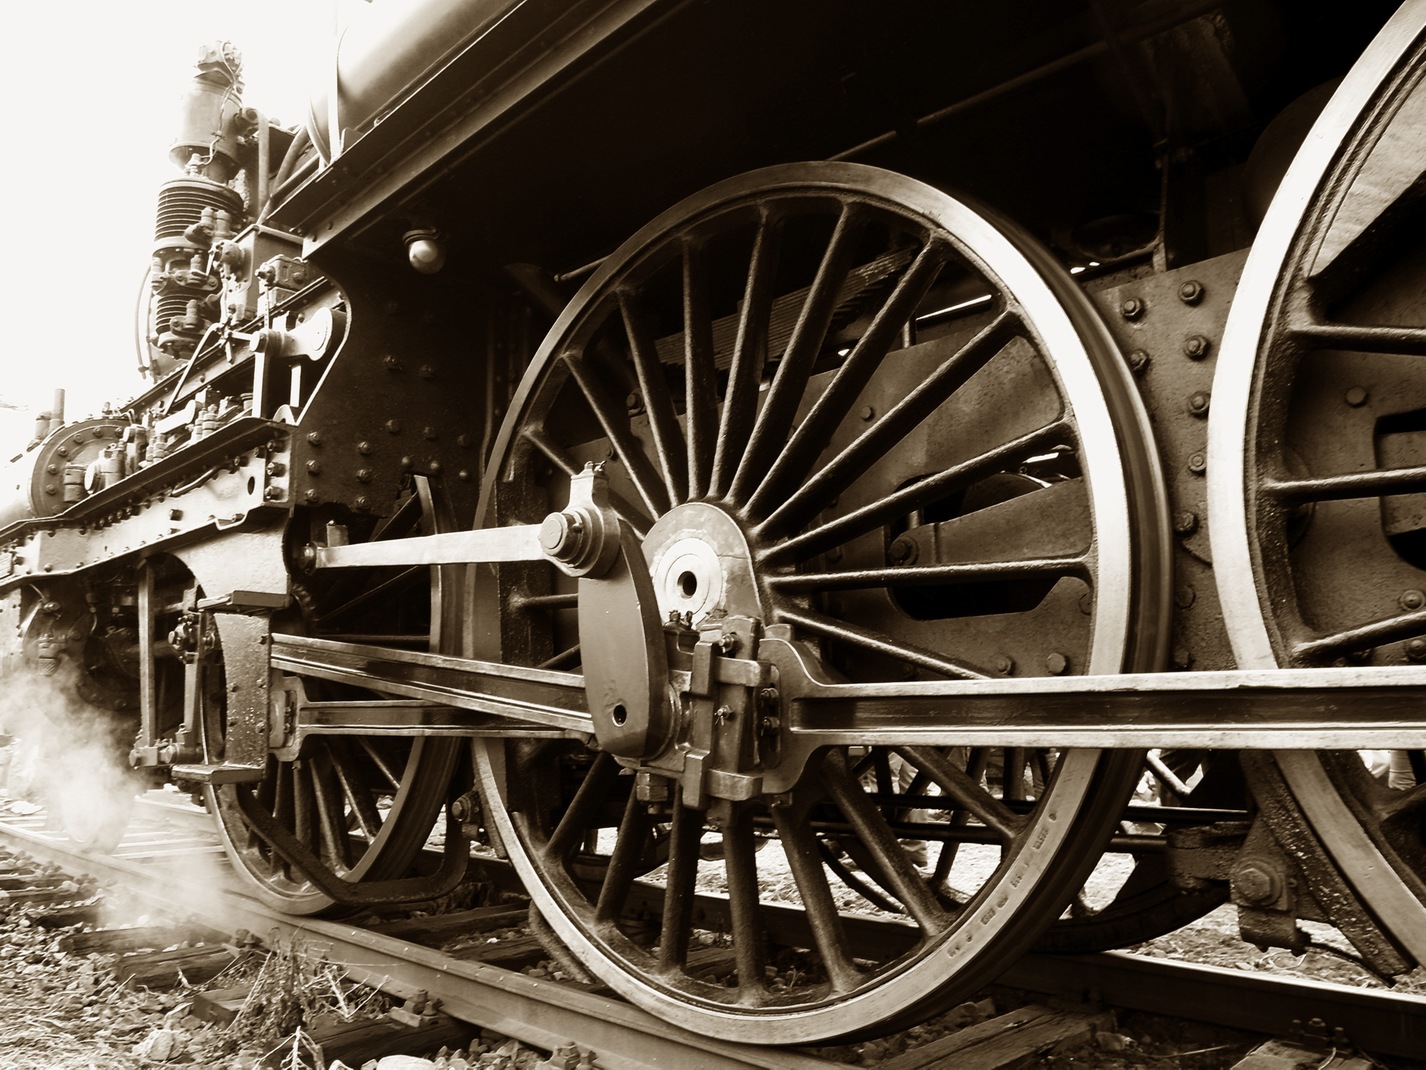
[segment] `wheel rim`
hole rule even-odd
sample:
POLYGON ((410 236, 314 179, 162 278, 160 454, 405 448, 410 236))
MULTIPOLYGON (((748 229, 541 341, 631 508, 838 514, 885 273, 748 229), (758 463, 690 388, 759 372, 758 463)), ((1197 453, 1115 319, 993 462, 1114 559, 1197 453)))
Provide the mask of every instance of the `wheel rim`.
MULTIPOLYGON (((263 780, 252 789, 256 803, 324 863, 330 877, 353 883, 403 877, 429 836, 446 797, 460 751, 457 739, 397 739, 357 736, 309 737, 298 755, 269 755, 263 780)), ((453 580, 443 569, 357 569, 320 589, 298 591, 304 620, 297 626, 336 638, 374 639, 370 632, 410 633, 412 643, 445 653, 458 646, 450 607, 457 600, 442 592, 453 580)), ((286 913, 311 914, 332 909, 335 901, 312 884, 305 872, 283 860, 251 826, 239 803, 236 786, 207 787, 204 794, 230 857, 251 892, 286 913)), ((373 540, 445 529, 424 486, 372 532, 373 540)), ((211 761, 220 752, 222 727, 221 683, 215 679, 219 691, 206 705, 205 744, 211 761)), ((293 703, 302 697, 340 697, 330 684, 285 675, 278 686, 290 691, 293 703)))
MULTIPOLYGON (((477 523, 531 522, 562 506, 569 478, 587 461, 604 460, 621 515, 640 535, 660 615, 746 615, 793 637, 827 673, 871 681, 1153 668, 1162 659, 1168 526, 1143 414, 1104 329, 1066 275, 1018 232, 928 186, 867 167, 815 164, 776 168, 723 183, 672 209, 616 251, 560 318, 520 387, 494 452, 477 523), (913 544, 925 568, 913 583, 891 573, 912 556, 896 543, 913 544), (959 545, 959 576, 947 550, 926 550, 931 538, 959 545), (972 318, 926 316, 961 302, 972 318)), ((1094 861, 1136 778, 1139 755, 1066 751, 1037 779, 1016 753, 1001 754, 999 776, 982 777, 975 756, 915 748, 814 754, 788 792, 696 809, 648 800, 619 773, 633 762, 563 744, 488 744, 477 758, 492 820, 537 905, 574 952, 613 989, 680 1025, 731 1039, 790 1044, 882 1029, 945 1004, 991 976, 1058 914, 1094 861), (837 916, 846 884, 825 864, 830 839, 851 844, 912 921, 898 930, 911 947, 867 951, 837 916), (759 896, 759 837, 776 836, 805 910, 801 937, 783 935, 759 896), (989 839, 992 860, 974 865, 975 842, 939 854, 957 859, 949 874, 917 872, 898 840, 912 832, 956 844, 989 839), (728 893, 722 922, 694 902, 701 844, 728 893), (629 918, 651 882, 659 887, 644 928, 629 918), (942 813, 942 830, 905 821, 916 810, 942 813), (912 771, 901 783, 889 774, 893 761, 912 771)), ((506 661, 564 668, 579 661, 570 620, 578 596, 545 565, 493 569, 506 661)))
MULTIPOLYGON (((1418 659, 1426 625, 1415 599, 1426 584, 1416 525, 1402 510, 1423 488, 1400 453, 1426 412, 1426 380, 1408 364, 1426 354, 1426 334, 1411 302, 1419 303, 1421 234, 1421 197, 1399 181, 1401 172, 1421 169, 1420 132, 1426 99, 1422 81, 1424 4, 1410 2, 1398 11, 1337 89, 1283 180, 1252 249, 1225 331, 1209 431, 1209 505, 1219 591, 1236 659, 1243 668, 1337 664, 1391 664, 1418 659)), ((1411 792, 1385 790, 1367 777, 1357 756, 1283 751, 1275 759, 1307 821, 1372 914, 1416 961, 1426 961, 1426 884, 1422 881, 1424 785, 1411 792)))

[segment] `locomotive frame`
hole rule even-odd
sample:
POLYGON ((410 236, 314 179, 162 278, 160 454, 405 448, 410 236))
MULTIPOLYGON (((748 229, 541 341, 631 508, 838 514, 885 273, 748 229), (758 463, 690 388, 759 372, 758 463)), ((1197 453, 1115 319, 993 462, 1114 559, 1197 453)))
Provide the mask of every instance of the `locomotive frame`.
POLYGON ((239 61, 229 46, 202 54, 160 202, 144 355, 154 387, 93 421, 47 423, 20 459, 0 530, 0 607, 7 671, 54 675, 108 732, 132 735, 131 765, 200 790, 252 892, 297 913, 440 895, 462 878, 472 833, 509 858, 552 934, 603 982, 673 1022, 733 1039, 792 1044, 889 1029, 954 1002, 1036 941, 1057 948, 1124 946, 1232 898, 1247 940, 1303 949, 1299 918, 1330 921, 1383 974, 1426 962, 1426 666, 1422 433, 1420 288, 1426 3, 1340 15, 1252 0, 996 9, 909 4, 868 23, 852 4, 713 6, 683 1, 464 3, 381 10, 348 37, 303 130, 280 130, 242 104, 239 61), (762 901, 759 854, 772 841, 787 859, 803 909, 762 901), (1369 778, 1359 748, 1392 752, 1390 780, 1369 778), (417 855, 440 820, 446 847, 434 870, 417 855))

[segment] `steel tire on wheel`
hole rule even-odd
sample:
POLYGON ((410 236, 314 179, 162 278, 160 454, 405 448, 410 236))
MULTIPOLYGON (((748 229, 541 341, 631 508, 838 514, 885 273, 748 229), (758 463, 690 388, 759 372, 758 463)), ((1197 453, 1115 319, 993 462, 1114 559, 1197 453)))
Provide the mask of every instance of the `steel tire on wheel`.
MULTIPOLYGON (((557 320, 514 398, 487 471, 477 525, 536 523, 566 502, 569 480, 586 462, 603 461, 622 517, 640 536, 662 618, 688 612, 695 627, 725 611, 750 614, 797 643, 831 678, 878 681, 1158 669, 1167 641, 1168 522, 1158 467, 1134 387, 1097 315, 1060 265, 1011 224, 907 177, 847 163, 777 166, 723 182, 670 209, 611 255, 557 320), (930 539, 933 526, 942 547, 917 580, 897 576, 898 537, 930 539)), ((661 1017, 710 1036, 757 1043, 803 1043, 884 1030, 949 1005, 989 979, 1059 915, 1097 859, 1141 768, 1138 752, 968 755, 912 748, 815 752, 789 792, 697 808, 641 801, 623 765, 591 739, 580 743, 487 741, 476 763, 491 822, 538 908, 582 962, 612 988, 661 1017), (878 948, 839 913, 857 893, 837 875, 838 848, 899 901, 898 938, 878 948), (763 902, 761 857, 786 855, 802 909, 794 915, 763 902), (956 858, 945 874, 915 870, 906 843, 914 830, 956 858), (727 887, 726 912, 695 894, 695 877, 727 887), (906 814, 940 811, 918 827, 906 814)), ((474 609, 491 621, 486 657, 554 669, 579 665, 575 586, 548 565, 482 567, 474 609)))
MULTIPOLYGON (((1414 600, 1426 585, 1419 526, 1408 514, 1422 499, 1421 459, 1404 455, 1426 412, 1426 320, 1420 312, 1425 199, 1420 194, 1426 115, 1426 3, 1411 2, 1399 10, 1340 84, 1281 182, 1250 253, 1228 322, 1215 381, 1209 431, 1209 500, 1213 554, 1224 613, 1238 664, 1244 668, 1346 664, 1390 665, 1417 659, 1426 624, 1414 600)), ((1422 833, 1426 786, 1394 792, 1372 781, 1354 756, 1279 751, 1274 760, 1306 820, 1364 905, 1412 960, 1426 962, 1426 844, 1422 833)))

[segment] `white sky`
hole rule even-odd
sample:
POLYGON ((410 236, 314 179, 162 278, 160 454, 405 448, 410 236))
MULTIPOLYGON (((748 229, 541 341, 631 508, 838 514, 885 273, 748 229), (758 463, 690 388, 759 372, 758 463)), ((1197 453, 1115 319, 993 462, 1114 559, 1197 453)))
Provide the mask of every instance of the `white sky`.
MULTIPOLYGON (((332 60, 333 0, 50 0, 14 6, 0 18, 0 98, 8 101, 0 179, 4 192, 3 292, 7 306, 0 348, 0 457, 14 456, 28 439, 34 412, 49 408, 54 387, 66 388, 66 415, 72 420, 97 411, 105 400, 125 400, 145 387, 135 370, 134 324, 137 293, 151 253, 157 188, 178 174, 166 157, 175 135, 176 100, 188 80, 199 45, 215 38, 232 40, 244 57, 245 102, 291 126, 305 116, 308 85, 318 84, 332 60)), ((354 0, 340 0, 344 14, 354 0)))

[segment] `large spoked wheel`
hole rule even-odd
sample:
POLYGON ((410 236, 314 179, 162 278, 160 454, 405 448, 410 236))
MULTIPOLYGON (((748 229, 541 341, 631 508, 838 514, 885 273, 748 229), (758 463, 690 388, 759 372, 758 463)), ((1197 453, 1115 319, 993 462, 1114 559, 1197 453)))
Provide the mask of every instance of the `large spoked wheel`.
MULTIPOLYGON (((1426 421, 1426 313, 1420 302, 1426 271, 1426 152, 1426 5, 1410 2, 1397 13, 1341 84, 1281 183, 1247 263, 1226 330, 1214 391, 1209 458, 1212 545, 1224 612, 1239 665, 1252 667, 1418 663, 1426 654, 1426 454, 1422 444, 1426 421)), ((1416 962, 1426 961, 1426 767, 1417 751, 1397 753, 1390 782, 1374 780, 1356 753, 1279 752, 1273 759, 1308 823, 1372 915, 1416 962)))
MULTIPOLYGON (((308 871, 285 860, 251 824, 237 794, 251 789, 254 802, 318 860, 329 878, 350 883, 396 880, 406 875, 443 808, 460 753, 459 740, 424 738, 402 739, 353 735, 309 737, 297 754, 273 753, 263 779, 252 787, 232 785, 205 788, 207 808, 214 813, 229 856, 251 892, 275 908, 291 914, 313 914, 331 909, 335 902, 311 881, 308 871)), ((447 652, 455 645, 452 615, 460 597, 443 589, 452 583, 445 570, 423 568, 351 570, 299 592, 302 619, 292 625, 333 638, 447 652)), ((441 530, 436 506, 423 482, 390 518, 376 523, 365 536, 374 540, 441 530)), ((220 756, 224 721, 221 672, 209 672, 205 744, 211 761, 220 756)), ((295 703, 299 697, 334 700, 364 697, 319 680, 285 676, 278 685, 295 703)))
MULTIPOLYGON (((927 185, 866 166, 811 164, 772 168, 716 185, 661 216, 612 255, 559 318, 518 391, 492 456, 478 524, 536 523, 569 500, 571 480, 586 462, 604 462, 613 506, 642 542, 643 589, 658 615, 706 637, 726 624, 721 651, 750 663, 776 639, 825 678, 881 683, 1151 669, 1162 659, 1168 545, 1163 498, 1143 415, 1107 334, 1065 272, 1015 229, 927 185)), ((800 751, 773 714, 695 702, 665 740, 636 755, 607 741, 488 743, 477 763, 491 819, 539 910, 585 964, 614 989, 662 1017, 711 1036, 778 1045, 875 1032, 947 1005, 990 978, 1058 916, 1095 863, 1139 773, 1139 753, 898 746, 800 751), (739 717, 759 719, 734 747, 739 717)), ((492 568, 485 602, 499 606, 503 659, 556 669, 579 666, 583 591, 548 564, 492 568)))

